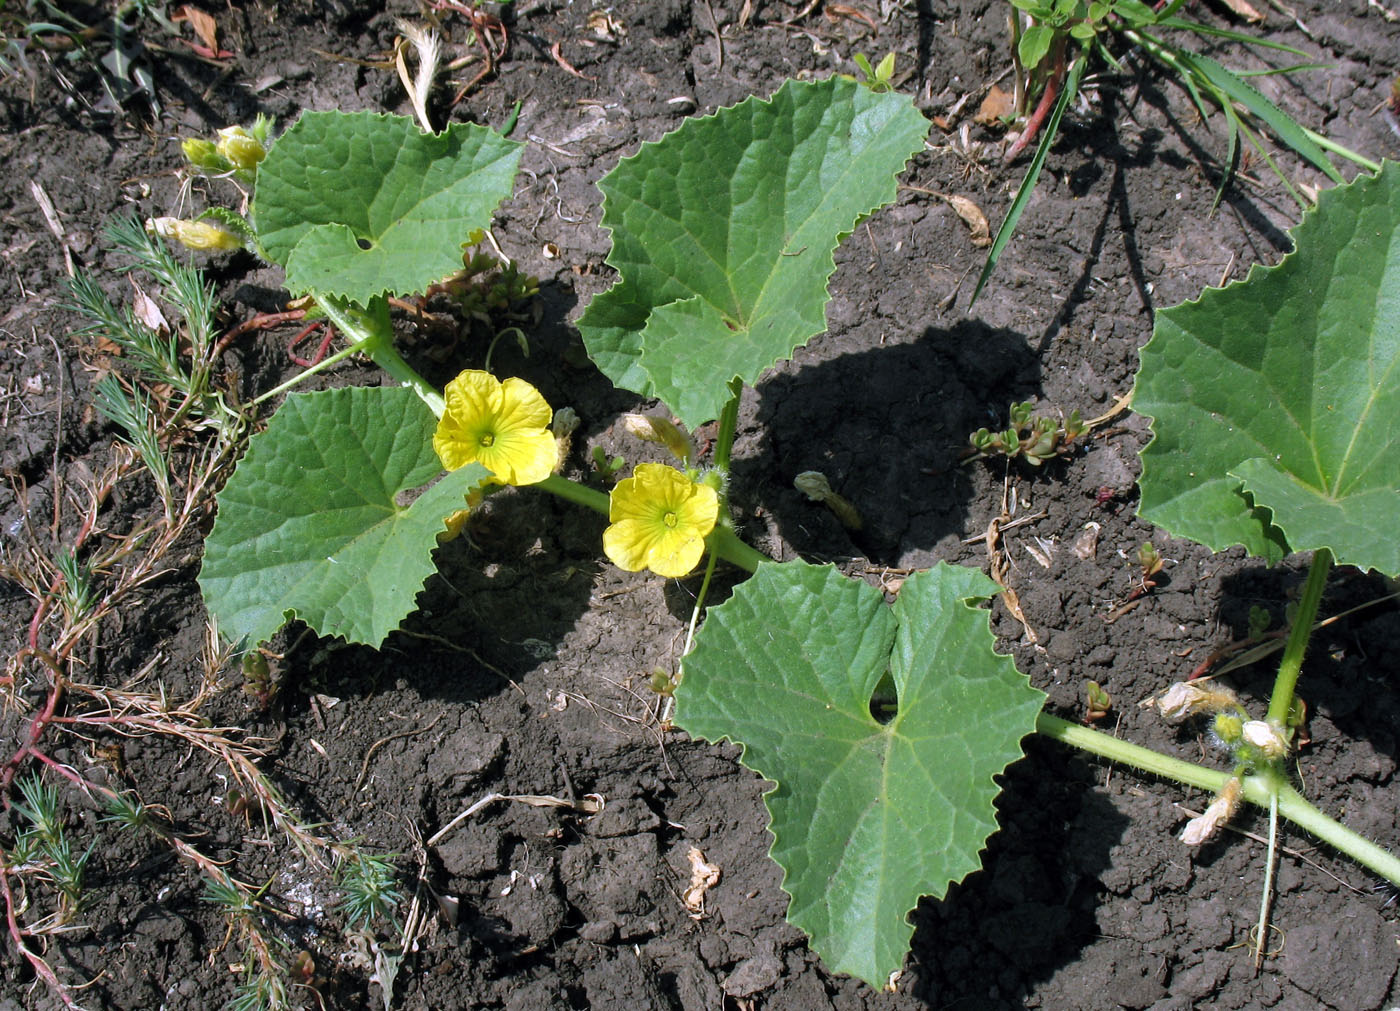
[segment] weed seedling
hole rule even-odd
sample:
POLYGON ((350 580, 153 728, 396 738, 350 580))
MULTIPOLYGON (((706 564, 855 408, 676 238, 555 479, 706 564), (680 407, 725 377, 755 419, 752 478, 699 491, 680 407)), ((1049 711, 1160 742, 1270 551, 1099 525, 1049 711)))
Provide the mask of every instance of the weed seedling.
POLYGON ((1084 684, 1085 704, 1085 723, 1091 725, 1101 720, 1108 715, 1112 707, 1112 701, 1109 695, 1096 681, 1086 680, 1084 684))
POLYGON ((336 880, 343 893, 339 908, 351 928, 366 927, 376 921, 389 921, 403 897, 397 883, 397 869, 394 864, 396 854, 372 854, 353 847, 342 855, 336 870, 336 880))
POLYGON ((895 66, 895 53, 889 52, 873 69, 867 56, 862 53, 856 53, 853 58, 862 75, 860 83, 874 92, 885 92, 892 91, 894 86, 892 82, 895 66))
POLYGON ((1033 159, 990 246, 971 301, 976 302, 1024 212, 1067 108, 1075 101, 1089 62, 1096 58, 1110 68, 1123 69, 1118 50, 1128 47, 1141 53, 1181 81, 1203 119, 1209 119, 1212 105, 1221 111, 1228 128, 1228 147, 1215 197, 1217 204, 1232 179, 1242 138, 1264 158, 1301 207, 1308 206, 1266 150, 1259 132, 1264 129, 1337 184, 1344 181, 1328 154, 1336 154, 1373 173, 1380 165, 1298 124, 1240 76, 1211 59, 1169 40, 1164 31, 1222 38, 1246 46, 1263 47, 1303 58, 1301 51, 1261 38, 1184 19, 1176 16, 1185 0, 1172 0, 1155 8, 1137 0, 1012 0, 1011 49, 1019 114, 1025 114, 1029 96, 1040 95, 1016 142, 1007 149, 1006 161, 1013 160, 1039 136, 1033 159))
POLYGON ((970 449, 965 455, 965 462, 1000 455, 1008 459, 1023 459, 1035 468, 1056 457, 1068 455, 1076 449, 1076 444, 1090 429, 1075 409, 1061 421, 1045 416, 1035 416, 1032 402, 1020 402, 1011 404, 1008 412, 1009 426, 1004 431, 995 432, 980 428, 969 437, 970 449))

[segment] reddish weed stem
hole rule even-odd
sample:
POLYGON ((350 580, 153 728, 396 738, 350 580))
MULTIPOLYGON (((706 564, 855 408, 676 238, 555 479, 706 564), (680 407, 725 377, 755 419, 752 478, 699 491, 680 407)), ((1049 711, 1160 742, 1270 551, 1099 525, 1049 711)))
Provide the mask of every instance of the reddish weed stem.
POLYGON ((1046 82, 1040 99, 1027 122, 1021 134, 1004 155, 1004 163, 1008 164, 1015 160, 1036 136, 1055 103, 1066 70, 1064 41, 1056 44, 1053 72, 1046 82))

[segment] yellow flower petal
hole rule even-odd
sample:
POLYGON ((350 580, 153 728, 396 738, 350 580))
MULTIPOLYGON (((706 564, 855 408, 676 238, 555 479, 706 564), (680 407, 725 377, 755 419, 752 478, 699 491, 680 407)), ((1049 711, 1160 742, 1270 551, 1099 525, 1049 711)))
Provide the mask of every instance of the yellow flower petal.
POLYGON ((718 517, 718 498, 714 488, 697 483, 672 468, 659 464, 640 464, 632 477, 618 483, 610 496, 610 526, 604 531, 604 550, 608 557, 621 568, 632 572, 647 568, 664 577, 683 577, 696 566, 703 555, 705 537, 713 529, 718 517))
POLYGON ((553 412, 534 386, 514 377, 502 383, 486 372, 471 369, 460 374, 444 389, 446 408, 434 435, 434 448, 446 468, 452 471, 475 461, 488 468, 499 482, 512 485, 533 484, 551 475, 558 456, 554 438, 547 428, 553 412))

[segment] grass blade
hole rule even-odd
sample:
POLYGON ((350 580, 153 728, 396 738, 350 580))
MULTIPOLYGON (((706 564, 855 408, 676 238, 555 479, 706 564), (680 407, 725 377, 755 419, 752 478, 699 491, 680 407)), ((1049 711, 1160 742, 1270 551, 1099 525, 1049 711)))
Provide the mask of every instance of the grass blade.
POLYGON ((1155 22, 1155 26, 1193 32, 1198 35, 1217 37, 1247 45, 1283 51, 1298 56, 1307 57, 1308 53, 1286 44, 1239 32, 1178 18, 1164 18, 1155 22))
POLYGON ((969 311, 991 275, 1002 252, 1011 239, 1021 215, 1027 206, 1051 146, 1056 138, 1063 112, 1077 94, 1079 84, 1087 59, 1082 54, 1074 62, 1067 73, 1063 89, 1049 119, 1029 168, 989 249, 988 255, 969 304, 969 311))
POLYGON ((1176 48, 1173 55, 1190 73, 1242 106, 1256 119, 1268 126, 1277 138, 1329 177, 1335 183, 1340 184, 1346 181, 1324 152, 1309 136, 1306 130, 1264 96, 1214 60, 1176 48))

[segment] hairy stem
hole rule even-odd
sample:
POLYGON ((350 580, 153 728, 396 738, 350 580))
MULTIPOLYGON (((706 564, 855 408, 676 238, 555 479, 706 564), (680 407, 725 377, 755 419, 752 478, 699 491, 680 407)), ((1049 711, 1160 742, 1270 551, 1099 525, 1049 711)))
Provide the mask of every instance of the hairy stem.
POLYGON ((1315 552, 1284 652, 1271 696, 1267 719, 1275 727, 1282 728, 1286 726, 1293 701, 1296 684, 1331 566, 1333 554, 1326 547, 1315 552))
POLYGON ((572 503, 588 508, 605 516, 609 516, 610 502, 609 495, 558 475, 551 475, 534 486, 572 503))
POLYGON ((393 378, 405 386, 411 387, 439 419, 445 411, 444 396, 406 363, 394 347, 392 327, 389 317, 387 300, 379 296, 372 300, 367 310, 362 310, 346 302, 331 298, 317 296, 317 302, 332 323, 355 342, 355 349, 365 354, 393 378))
POLYGON ((736 377, 729 385, 731 396, 721 412, 713 457, 715 467, 727 477, 729 472, 732 446, 736 430, 740 396, 743 383, 736 377))
MULTIPOLYGON (((1270 774, 1243 777, 1243 797, 1264 809, 1276 802, 1279 814, 1394 884, 1400 885, 1400 858, 1338 822, 1318 809, 1291 786, 1270 774)), ((1107 734, 1043 713, 1037 719, 1037 732, 1071 746, 1141 770, 1216 793, 1230 777, 1227 773, 1190 763, 1113 737, 1107 734)))
POLYGON ((1273 883, 1277 853, 1278 796, 1275 792, 1270 798, 1269 811, 1270 816, 1265 879, 1262 891, 1258 921, 1256 930, 1257 934, 1254 961, 1254 968, 1257 973, 1261 965, 1266 944, 1273 893, 1273 883))

